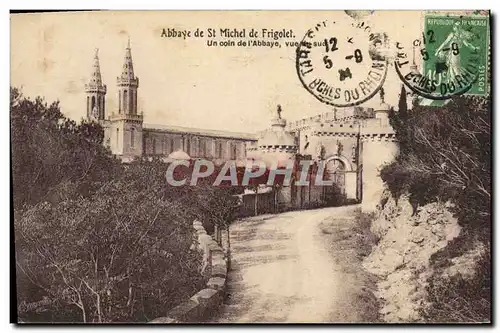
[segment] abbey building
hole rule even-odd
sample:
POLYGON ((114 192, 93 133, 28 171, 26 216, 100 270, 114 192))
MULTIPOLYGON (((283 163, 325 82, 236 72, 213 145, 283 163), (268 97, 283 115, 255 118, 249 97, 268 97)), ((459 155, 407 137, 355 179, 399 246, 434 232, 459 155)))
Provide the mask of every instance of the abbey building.
MULTIPOLYGON (((309 159, 314 163, 326 165, 326 173, 340 191, 344 199, 360 202, 369 210, 375 208, 384 187, 378 173, 383 165, 392 161, 398 152, 395 134, 388 121, 389 105, 385 103, 382 89, 380 106, 376 108, 352 107, 339 109, 335 108, 330 112, 299 120, 288 122, 281 116, 283 111, 279 105, 268 130, 256 134, 250 134, 161 125, 144 124, 143 114, 138 107, 138 93, 140 82, 134 71, 130 43, 126 47, 122 73, 117 77, 118 97, 118 109, 112 110, 106 109, 106 85, 102 83, 98 54, 95 54, 91 79, 85 86, 87 102, 87 118, 98 120, 105 128, 104 144, 109 147, 112 153, 126 162, 142 156, 149 157, 156 156, 166 160, 173 159, 194 159, 201 158, 211 160, 220 165, 228 160, 263 160, 269 168, 277 163, 285 166, 288 160, 309 159)), ((293 183, 290 187, 280 189, 278 203, 287 208, 301 208, 327 201, 334 188, 318 187, 295 187, 293 183)))
POLYGON ((256 136, 251 134, 211 130, 152 124, 145 124, 142 111, 138 107, 138 93, 140 82, 134 71, 131 50, 129 41, 126 49, 122 71, 116 82, 118 89, 118 110, 106 110, 106 98, 107 88, 102 80, 97 50, 94 59, 91 78, 85 86, 87 118, 98 120, 104 127, 104 142, 114 155, 118 156, 124 161, 130 161, 137 157, 144 156, 156 156, 166 158, 170 155, 185 158, 203 158, 221 162, 230 159, 236 160, 245 158, 246 146, 257 141, 256 136))

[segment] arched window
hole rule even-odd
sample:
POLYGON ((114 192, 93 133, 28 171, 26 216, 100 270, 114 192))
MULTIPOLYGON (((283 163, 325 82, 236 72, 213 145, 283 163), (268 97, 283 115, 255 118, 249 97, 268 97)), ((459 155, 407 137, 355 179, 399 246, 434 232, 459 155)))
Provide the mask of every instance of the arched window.
POLYGON ((174 151, 175 149, 175 143, 174 138, 170 138, 170 153, 174 151))
POLYGON ((102 96, 100 96, 97 98, 98 110, 99 108, 98 113, 98 119, 101 119, 102 107, 102 100, 103 102, 102 96))
POLYGON ((116 131, 116 149, 119 149, 119 128, 117 128, 116 131))
POLYGON ((236 144, 232 143, 231 144, 232 150, 231 154, 231 158, 232 160, 236 160, 237 156, 237 149, 236 144))
POLYGON ((96 97, 94 96, 92 96, 91 103, 91 113, 93 112, 96 102, 96 97))
POLYGON ((128 111, 128 107, 127 102, 128 98, 128 94, 127 90, 124 90, 123 95, 123 109, 124 113, 127 113, 128 111))
POLYGON ((334 182, 338 187, 341 191, 343 194, 345 190, 345 177, 346 167, 345 163, 341 160, 336 158, 333 158, 328 161, 326 165, 326 172, 328 176, 328 178, 334 182))
POLYGON ((135 128, 132 127, 131 129, 130 140, 130 146, 133 148, 135 145, 135 128))
POLYGON ((190 147, 191 149, 190 139, 188 138, 186 138, 186 152, 188 155, 192 155, 191 154, 190 147))
POLYGON ((198 140, 198 157, 204 157, 203 153, 202 144, 203 146, 203 141, 200 137, 198 140))
POLYGON ((221 142, 219 142, 218 145, 218 157, 221 158, 223 157, 223 146, 221 142))
POLYGON ((156 154, 156 140, 157 139, 153 138, 152 143, 152 153, 155 154, 156 154))
POLYGON ((121 115, 122 107, 122 97, 121 90, 119 90, 119 110, 118 110, 121 115))
POLYGON ((130 110, 131 108, 131 114, 137 114, 137 108, 136 101, 137 91, 133 90, 131 92, 131 101, 132 99, 130 110))
POLYGON ((101 107, 102 111, 102 117, 104 120, 105 116, 105 99, 103 95, 102 100, 102 109, 101 107))
POLYGON ((91 97, 87 96, 87 111, 88 109, 87 114, 89 115, 91 114, 90 103, 90 98, 91 97))

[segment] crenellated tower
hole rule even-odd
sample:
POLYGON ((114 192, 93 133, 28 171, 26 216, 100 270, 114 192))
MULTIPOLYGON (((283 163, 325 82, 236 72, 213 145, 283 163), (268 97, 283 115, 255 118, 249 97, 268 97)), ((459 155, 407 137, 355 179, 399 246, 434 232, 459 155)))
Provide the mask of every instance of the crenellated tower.
POLYGON ((114 111, 109 118, 109 138, 111 151, 115 154, 124 157, 130 157, 141 156, 143 152, 143 114, 138 112, 138 96, 139 78, 135 76, 129 39, 125 51, 125 55, 121 75, 117 77, 118 96, 118 110, 114 111))
POLYGON ((101 75, 100 68, 98 53, 98 49, 96 49, 94 59, 91 77, 89 81, 85 86, 86 100, 87 98, 86 107, 86 115, 88 120, 92 119, 102 121, 105 119, 105 105, 106 85, 103 84, 101 75))

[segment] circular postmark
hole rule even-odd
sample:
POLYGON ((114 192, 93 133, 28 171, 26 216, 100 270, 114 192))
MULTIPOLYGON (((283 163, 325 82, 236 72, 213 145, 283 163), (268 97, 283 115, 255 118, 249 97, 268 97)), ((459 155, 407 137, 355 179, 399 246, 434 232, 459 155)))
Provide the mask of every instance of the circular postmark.
POLYGON ((375 96, 382 86, 386 78, 388 67, 388 61, 383 51, 387 44, 388 39, 386 33, 376 33, 365 21, 354 21, 350 19, 344 19, 340 21, 326 20, 319 23, 313 28, 308 30, 296 51, 296 69, 300 80, 305 89, 322 102, 336 107, 346 107, 358 105, 375 96))
POLYGON ((482 20, 466 20, 461 17, 431 17, 426 19, 426 27, 421 37, 412 41, 413 62, 409 60, 408 48, 396 42, 395 68, 398 75, 404 84, 416 94, 431 100, 445 100, 457 95, 468 93, 479 94, 484 90, 484 76, 487 58, 483 54, 485 50, 485 44, 480 35, 473 27, 481 26, 482 20), (415 63, 415 56, 420 57, 420 71, 415 63))

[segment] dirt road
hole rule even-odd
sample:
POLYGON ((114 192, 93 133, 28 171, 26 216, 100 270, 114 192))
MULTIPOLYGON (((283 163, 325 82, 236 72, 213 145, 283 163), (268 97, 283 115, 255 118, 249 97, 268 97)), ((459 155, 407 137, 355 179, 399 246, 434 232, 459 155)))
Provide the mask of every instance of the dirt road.
POLYGON ((353 290, 352 279, 362 269, 360 265, 353 270, 352 265, 358 265, 353 258, 346 257, 344 252, 333 253, 328 235, 338 231, 347 234, 354 218, 355 206, 282 213, 277 215, 260 216, 240 221, 231 227, 232 259, 228 285, 228 298, 223 305, 218 318, 213 318, 214 322, 228 323, 285 322, 290 323, 313 322, 359 322, 362 318, 353 305, 357 301, 357 290, 353 290), (326 225, 331 231, 325 232, 326 225))

